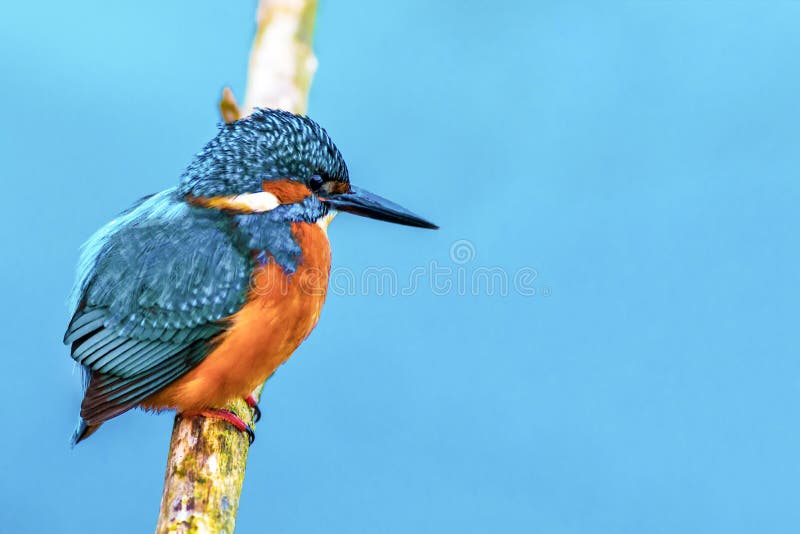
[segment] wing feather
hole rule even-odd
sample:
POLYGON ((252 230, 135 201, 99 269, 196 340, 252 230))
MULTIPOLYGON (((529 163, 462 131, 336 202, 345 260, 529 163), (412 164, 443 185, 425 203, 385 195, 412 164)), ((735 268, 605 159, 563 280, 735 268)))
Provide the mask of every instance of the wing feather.
POLYGON ((63 339, 71 345, 71 355, 89 374, 81 414, 88 424, 98 424, 127 410, 168 385, 193 368, 213 349, 214 339, 227 328, 227 318, 244 304, 252 267, 250 255, 238 247, 221 213, 188 206, 175 196, 172 189, 143 200, 100 231, 86 245, 77 286, 76 310, 63 339))

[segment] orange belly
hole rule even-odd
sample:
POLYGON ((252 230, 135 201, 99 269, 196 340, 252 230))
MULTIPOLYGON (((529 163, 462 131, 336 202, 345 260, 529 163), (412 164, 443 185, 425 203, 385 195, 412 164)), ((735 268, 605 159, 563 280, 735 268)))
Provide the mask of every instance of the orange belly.
POLYGON ((142 403, 144 407, 151 409, 173 408, 180 411, 225 406, 229 401, 249 395, 256 386, 264 382, 281 364, 285 362, 316 325, 325 298, 330 268, 330 247, 325 230, 315 223, 293 223, 292 232, 303 253, 296 272, 288 278, 274 260, 254 272, 248 299, 242 309, 231 317, 232 326, 216 340, 218 346, 194 369, 142 403))

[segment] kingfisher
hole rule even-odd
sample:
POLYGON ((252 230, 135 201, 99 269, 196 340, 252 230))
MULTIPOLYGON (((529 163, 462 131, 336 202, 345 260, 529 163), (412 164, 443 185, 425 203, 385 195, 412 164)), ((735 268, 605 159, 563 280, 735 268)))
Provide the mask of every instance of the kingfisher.
POLYGON ((95 432, 103 423, 137 406, 151 411, 174 410, 182 414, 221 418, 253 438, 252 429, 236 414, 223 408, 233 400, 243 398, 257 411, 251 392, 290 357, 316 326, 326 294, 332 258, 326 228, 338 211, 431 230, 438 226, 392 202, 351 184, 344 158, 326 131, 312 119, 279 110, 259 109, 247 117, 221 126, 217 134, 194 158, 182 174, 177 186, 140 199, 95 233, 83 247, 71 303, 72 317, 64 337, 72 358, 82 367, 84 393, 79 422, 71 438, 73 446, 95 432))

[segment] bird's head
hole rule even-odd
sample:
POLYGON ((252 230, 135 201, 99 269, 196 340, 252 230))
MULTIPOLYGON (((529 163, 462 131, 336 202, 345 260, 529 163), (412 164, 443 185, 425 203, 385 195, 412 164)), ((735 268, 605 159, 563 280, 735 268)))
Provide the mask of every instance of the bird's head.
POLYGON ((259 109, 246 118, 224 125, 216 137, 197 154, 182 176, 179 193, 195 205, 241 213, 271 212, 272 215, 314 222, 338 210, 404 225, 436 229, 435 225, 392 202, 350 184, 348 169, 341 154, 325 130, 311 119, 280 110, 259 109))

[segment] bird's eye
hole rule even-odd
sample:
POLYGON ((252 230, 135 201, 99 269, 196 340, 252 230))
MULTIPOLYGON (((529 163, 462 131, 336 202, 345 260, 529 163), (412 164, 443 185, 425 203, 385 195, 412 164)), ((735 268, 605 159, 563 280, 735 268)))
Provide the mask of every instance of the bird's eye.
POLYGON ((324 182, 323 178, 318 175, 312 175, 309 180, 309 185, 312 191, 316 192, 321 188, 324 182))

